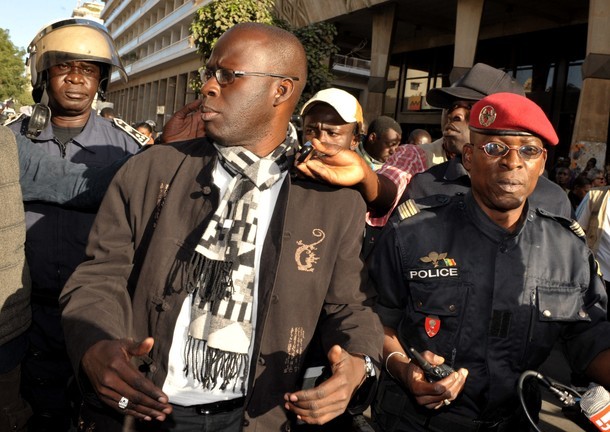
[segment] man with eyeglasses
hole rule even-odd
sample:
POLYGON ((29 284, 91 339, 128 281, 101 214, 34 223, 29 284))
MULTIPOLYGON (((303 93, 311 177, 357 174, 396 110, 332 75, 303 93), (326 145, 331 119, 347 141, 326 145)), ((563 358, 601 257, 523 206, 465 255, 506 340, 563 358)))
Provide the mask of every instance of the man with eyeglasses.
MULTIPOLYGON (((469 174, 462 161, 462 149, 470 140, 470 132, 468 128, 471 107, 475 102, 488 95, 500 92, 509 92, 524 96, 523 87, 505 72, 479 62, 463 77, 450 87, 437 88, 429 91, 427 97, 429 103, 433 106, 443 108, 443 114, 448 120, 445 124, 443 135, 443 152, 427 152, 428 159, 434 158, 435 163, 428 165, 429 169, 414 176, 399 201, 398 205, 410 198, 414 200, 438 194, 451 195, 467 192, 471 185, 469 174), (449 158, 445 157, 448 151, 453 155, 449 158)), ((573 216, 572 207, 564 191, 543 175, 537 183, 536 188, 530 198, 530 205, 535 208, 540 207, 548 211, 568 218, 573 216)))
MULTIPOLYGON (((370 277, 379 292, 376 307, 385 329, 384 354, 386 373, 382 378, 372 415, 382 431, 524 431, 530 429, 519 402, 517 383, 522 371, 539 368, 558 340, 564 341, 569 363, 574 370, 605 386, 610 386, 610 324, 606 320, 607 297, 594 257, 583 241, 579 225, 529 204, 529 199, 544 169, 546 158, 545 145, 557 145, 558 137, 543 111, 533 102, 522 96, 509 93, 499 93, 484 98, 472 107, 469 125, 472 140, 463 148, 463 164, 470 173, 472 189, 462 195, 428 199, 411 214, 388 224, 369 262, 370 277), (452 369, 444 377, 429 381, 408 350, 411 346, 433 366, 446 365, 452 369)), ((536 419, 540 404, 526 390, 525 399, 530 414, 536 419)))
POLYGON ((219 38, 205 67, 200 113, 207 137, 153 147, 128 161, 115 177, 98 212, 87 249, 89 257, 69 279, 60 298, 68 351, 85 393, 80 427, 106 431, 279 431, 294 428, 298 422, 317 425, 329 424, 346 410, 353 413, 363 410, 373 393, 383 334, 379 320, 372 310, 373 291, 365 286, 366 272, 360 257, 365 208, 357 192, 349 189, 337 189, 290 174, 299 143, 286 131, 306 80, 306 59, 303 47, 292 33, 256 22, 235 25, 219 38), (306 360, 321 351, 326 361, 318 366, 306 371, 306 360))

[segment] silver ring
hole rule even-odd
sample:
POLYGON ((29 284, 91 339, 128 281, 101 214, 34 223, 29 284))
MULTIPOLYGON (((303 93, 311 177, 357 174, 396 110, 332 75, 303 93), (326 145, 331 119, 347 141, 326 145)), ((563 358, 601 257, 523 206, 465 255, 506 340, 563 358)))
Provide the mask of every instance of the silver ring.
POLYGON ((118 407, 123 410, 127 408, 129 401, 126 397, 121 397, 121 398, 118 403, 118 407))
POLYGON ((443 402, 443 403, 445 406, 449 406, 451 403, 452 402, 448 399, 444 399, 443 402))

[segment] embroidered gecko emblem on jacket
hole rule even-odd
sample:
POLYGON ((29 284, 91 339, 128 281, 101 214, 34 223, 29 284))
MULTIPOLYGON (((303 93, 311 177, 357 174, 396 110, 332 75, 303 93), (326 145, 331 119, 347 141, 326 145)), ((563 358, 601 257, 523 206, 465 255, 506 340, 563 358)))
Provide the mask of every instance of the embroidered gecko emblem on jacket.
POLYGON ((295 261, 296 261, 298 270, 308 272, 314 272, 314 264, 320 259, 315 252, 317 250, 316 245, 320 244, 325 238, 325 233, 319 227, 312 230, 313 237, 319 237, 319 240, 309 244, 305 244, 301 239, 296 242, 299 246, 295 252, 295 261))

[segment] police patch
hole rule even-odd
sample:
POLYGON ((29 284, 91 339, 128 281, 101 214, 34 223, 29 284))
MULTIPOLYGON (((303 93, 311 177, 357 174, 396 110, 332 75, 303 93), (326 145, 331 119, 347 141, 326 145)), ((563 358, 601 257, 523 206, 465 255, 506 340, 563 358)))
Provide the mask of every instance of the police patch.
POLYGON ((433 268, 423 268, 409 269, 407 272, 407 276, 409 280, 418 280, 434 278, 444 278, 459 277, 459 272, 456 261, 451 258, 447 258, 447 253, 440 253, 433 251, 426 256, 420 258, 419 260, 424 263, 431 264, 433 268))

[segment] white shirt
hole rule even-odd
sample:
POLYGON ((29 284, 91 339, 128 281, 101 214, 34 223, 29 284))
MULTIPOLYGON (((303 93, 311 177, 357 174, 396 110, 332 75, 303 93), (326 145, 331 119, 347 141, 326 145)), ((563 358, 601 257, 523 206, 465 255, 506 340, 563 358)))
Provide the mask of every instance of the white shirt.
MULTIPOLYGON (((204 404, 224 400, 229 400, 243 396, 240 390, 241 386, 241 379, 237 378, 235 387, 233 382, 224 390, 220 390, 218 386, 211 390, 203 389, 201 383, 193 379, 192 374, 186 377, 184 372, 185 362, 184 355, 189 326, 191 321, 191 308, 192 294, 185 299, 178 317, 175 327, 169 355, 168 373, 162 389, 168 395, 170 403, 185 406, 204 404)), ((255 335, 260 261, 264 242, 279 193, 287 172, 284 172, 280 180, 275 183, 272 187, 262 192, 258 204, 258 216, 255 256, 255 273, 252 312, 252 334, 255 335)), ((230 174, 217 162, 213 172, 213 183, 220 189, 220 197, 224 194, 231 179, 230 174)), ((249 349, 249 357, 252 362, 253 337, 249 349)), ((247 376, 243 379, 247 381, 247 376)))

